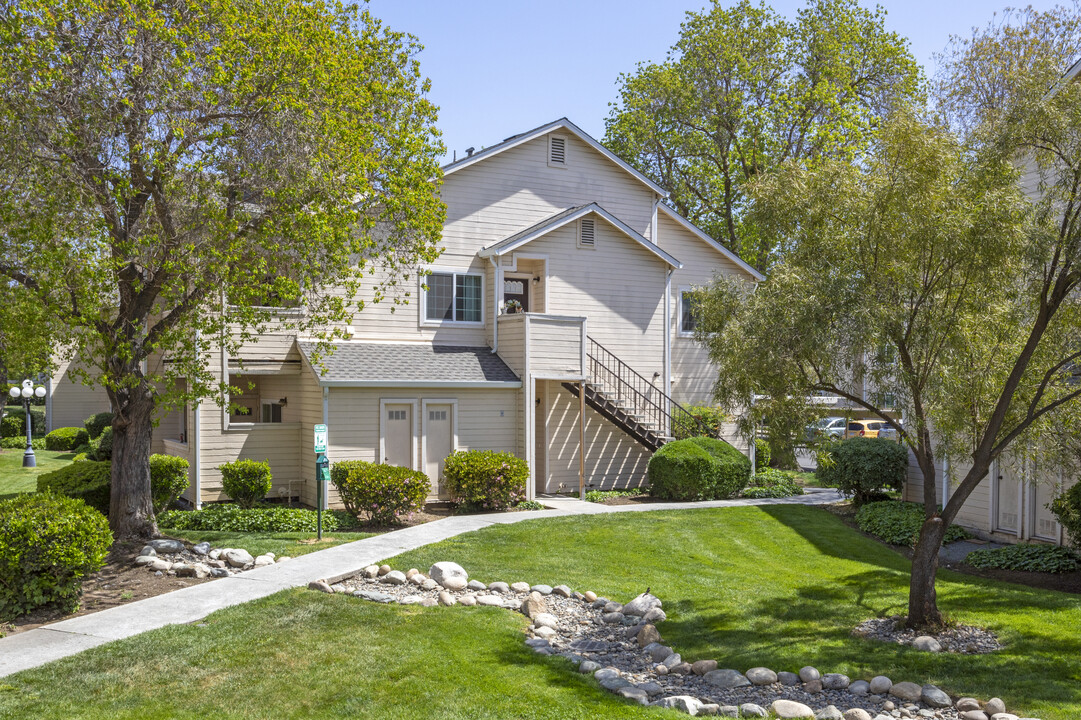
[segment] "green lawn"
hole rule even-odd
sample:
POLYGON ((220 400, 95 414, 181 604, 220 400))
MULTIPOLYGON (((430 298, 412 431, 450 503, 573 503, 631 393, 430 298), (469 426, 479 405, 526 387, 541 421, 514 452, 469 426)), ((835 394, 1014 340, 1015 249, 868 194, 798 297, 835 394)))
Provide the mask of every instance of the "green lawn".
MULTIPOLYGON (((457 560, 477 579, 566 583, 625 601, 648 586, 663 599, 670 619, 660 627, 664 638, 689 660, 715 658, 723 667, 795 670, 806 664, 864 679, 882 672, 897 681, 932 682, 955 694, 1004 697, 1009 710, 1047 720, 1081 718, 1081 598, 942 572, 940 606, 955 619, 997 630, 1007 648, 990 656, 935 655, 854 638, 850 628, 867 617, 904 612, 908 563, 899 555, 851 530, 825 510, 797 505, 708 510, 645 512, 541 520, 488 528, 392 559, 395 568, 426 567, 435 560, 457 560)), ((522 645, 524 618, 498 609, 381 606, 297 589, 211 615, 208 627, 169 627, 100 648, 0 681, 0 717, 107 718, 478 717, 482 718, 665 717, 627 704, 600 690, 562 660, 533 655, 522 645)))
POLYGON ((224 532, 212 531, 176 531, 163 528, 159 531, 164 536, 182 539, 195 543, 206 541, 216 548, 232 547, 243 548, 255 556, 272 551, 277 556, 287 556, 294 557, 330 547, 370 537, 373 533, 353 532, 325 532, 322 542, 315 542, 316 533, 289 532, 257 533, 224 532))
POLYGON ((36 491, 36 479, 39 474, 51 471, 70 463, 74 455, 69 452, 62 452, 42 450, 35 450, 36 468, 22 468, 23 450, 5 449, 0 452, 0 499, 22 493, 36 491))

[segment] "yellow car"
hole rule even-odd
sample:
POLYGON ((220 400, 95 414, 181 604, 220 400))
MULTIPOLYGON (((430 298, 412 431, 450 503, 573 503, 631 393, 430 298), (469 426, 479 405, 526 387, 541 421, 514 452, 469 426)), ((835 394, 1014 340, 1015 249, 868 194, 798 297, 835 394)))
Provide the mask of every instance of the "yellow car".
POLYGON ((850 420, 844 438, 859 437, 877 438, 880 430, 885 423, 879 420, 850 420))

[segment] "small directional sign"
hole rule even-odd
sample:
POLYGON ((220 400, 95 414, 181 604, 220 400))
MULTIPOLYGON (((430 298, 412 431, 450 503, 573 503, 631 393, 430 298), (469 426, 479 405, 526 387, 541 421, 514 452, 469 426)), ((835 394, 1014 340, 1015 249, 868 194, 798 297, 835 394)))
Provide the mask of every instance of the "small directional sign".
POLYGON ((328 431, 328 426, 324 424, 318 424, 314 426, 314 449, 315 453, 324 453, 327 451, 328 431))

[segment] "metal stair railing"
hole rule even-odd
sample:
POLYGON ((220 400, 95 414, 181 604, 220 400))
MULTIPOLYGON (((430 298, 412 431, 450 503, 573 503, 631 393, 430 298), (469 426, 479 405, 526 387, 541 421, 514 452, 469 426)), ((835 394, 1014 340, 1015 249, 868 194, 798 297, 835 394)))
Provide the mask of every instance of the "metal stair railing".
POLYGON ((595 340, 590 336, 587 357, 589 368, 589 381, 595 389, 657 437, 658 445, 671 438, 710 434, 707 427, 685 408, 595 340))

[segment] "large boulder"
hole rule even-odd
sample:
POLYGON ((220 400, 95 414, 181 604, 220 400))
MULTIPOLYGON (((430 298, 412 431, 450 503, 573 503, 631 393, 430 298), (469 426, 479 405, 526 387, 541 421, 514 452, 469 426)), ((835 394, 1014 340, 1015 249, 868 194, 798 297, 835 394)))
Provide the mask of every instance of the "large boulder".
POLYGON ((701 701, 691 696, 685 695, 665 697, 651 703, 652 706, 676 709, 692 716, 698 715, 700 709, 702 705, 701 701))
POLYGON ((178 553, 185 550, 184 543, 178 540, 165 538, 152 540, 147 545, 152 548, 158 553, 178 553))
POLYGON ((434 563, 429 569, 428 576, 437 583, 448 589, 461 589, 465 587, 468 582, 468 575, 464 569, 456 563, 447 561, 434 563), (451 578, 461 578, 461 585, 457 588, 450 588, 446 581, 451 578))
POLYGON ((622 607, 622 612, 626 615, 644 616, 650 610, 654 608, 658 608, 662 606, 661 600, 649 593, 642 593, 622 607))
POLYGON ((777 717, 783 720, 790 720, 808 718, 814 718, 815 714, 811 708, 801 703, 784 699, 778 699, 773 702, 770 708, 777 717))
POLYGON ((749 686, 751 683, 741 672, 731 669, 718 669, 706 673, 703 677, 710 684, 725 689, 749 686))
POLYGON ((889 691, 889 695, 908 702, 918 702, 922 694, 922 687, 912 682, 900 682, 892 685, 889 691))
POLYGON ((254 559, 249 552, 243 549, 227 549, 223 554, 225 560, 230 566, 240 568, 254 563, 254 559))

